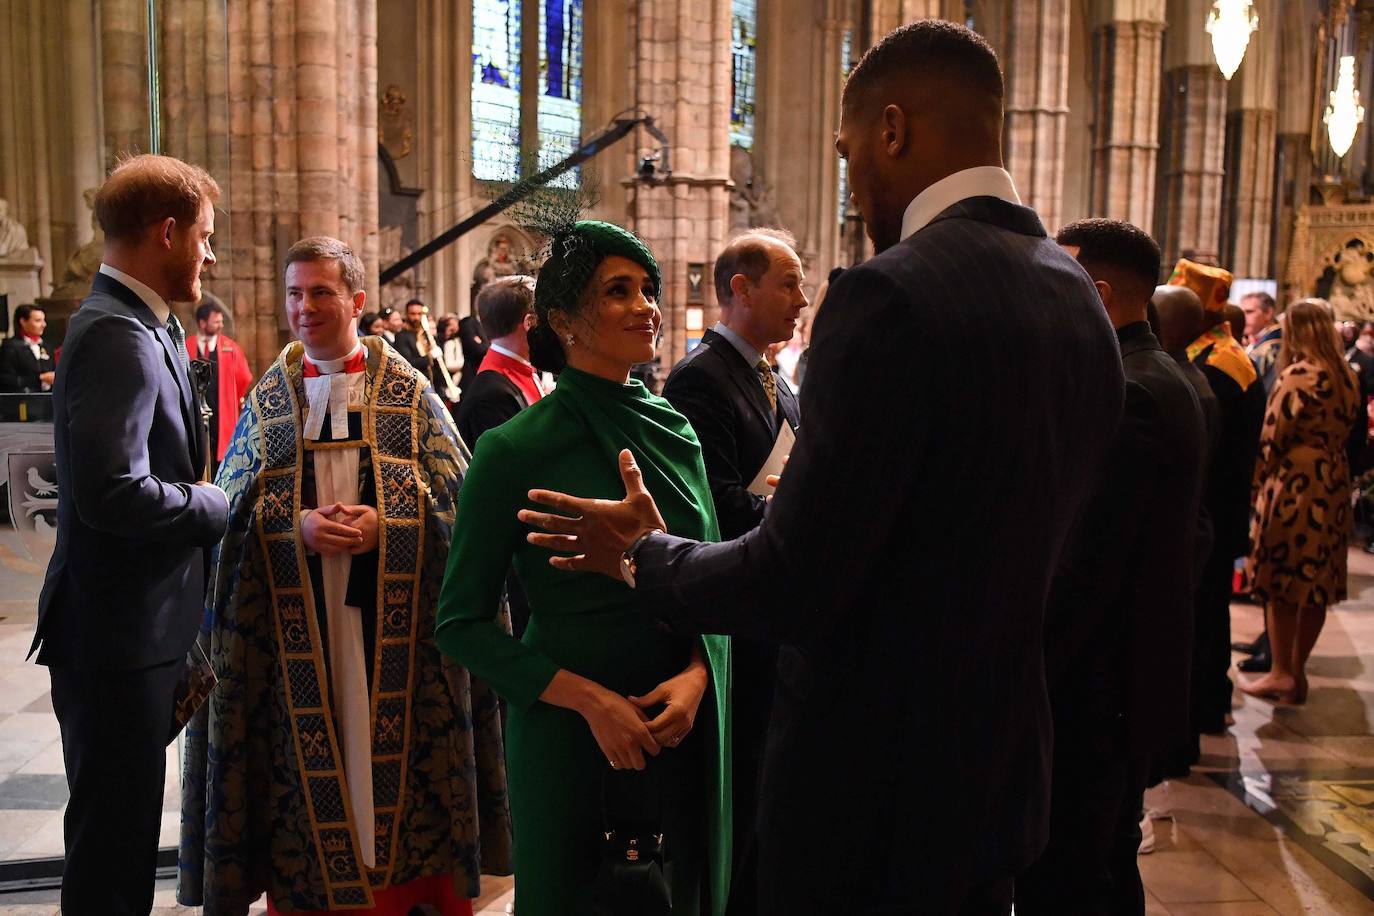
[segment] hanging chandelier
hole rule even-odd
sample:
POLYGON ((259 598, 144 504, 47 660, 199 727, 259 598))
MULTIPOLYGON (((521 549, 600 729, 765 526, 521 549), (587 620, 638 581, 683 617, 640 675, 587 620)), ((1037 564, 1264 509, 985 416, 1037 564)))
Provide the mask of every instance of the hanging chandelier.
POLYGON ((1252 0, 1215 0, 1209 14, 1205 29, 1211 38, 1216 63, 1226 80, 1230 80, 1243 60, 1252 34, 1259 26, 1258 14, 1254 11, 1252 0))
POLYGON ((1329 93, 1329 104, 1324 115, 1324 121, 1327 126, 1330 145, 1337 157, 1343 157, 1350 149, 1359 125, 1364 121, 1365 110, 1360 103, 1359 93, 1355 86, 1355 56, 1342 56, 1339 60, 1338 78, 1335 89, 1329 93))

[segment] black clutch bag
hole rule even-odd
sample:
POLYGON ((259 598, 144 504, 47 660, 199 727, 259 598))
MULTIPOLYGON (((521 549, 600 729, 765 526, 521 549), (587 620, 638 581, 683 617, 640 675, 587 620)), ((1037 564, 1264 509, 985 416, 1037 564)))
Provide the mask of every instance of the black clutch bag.
POLYGON ((661 804, 656 777, 647 769, 643 771, 606 771, 602 781, 602 810, 603 824, 601 856, 593 894, 594 913, 598 916, 669 916, 672 912, 672 866, 666 853, 661 822, 661 804))

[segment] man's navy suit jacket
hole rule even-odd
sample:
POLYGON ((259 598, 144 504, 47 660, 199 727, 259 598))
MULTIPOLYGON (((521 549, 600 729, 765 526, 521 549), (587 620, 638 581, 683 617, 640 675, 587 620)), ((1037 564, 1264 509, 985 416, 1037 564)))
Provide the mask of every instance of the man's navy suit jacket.
POLYGON ((713 330, 706 331, 699 345, 675 365, 664 386, 663 397, 688 419, 699 438, 722 538, 730 539, 743 534, 757 525, 763 516, 766 500, 749 492, 747 488, 771 454, 779 429, 779 412, 794 430, 801 424, 796 398, 784 379, 775 375, 778 410, 771 408, 756 367, 750 364, 728 340, 713 330))
POLYGON ((61 664, 100 669, 131 670, 171 661, 187 653, 202 620, 205 594, 205 548, 218 542, 227 525, 227 503, 221 491, 193 485, 201 477, 206 445, 201 434, 196 397, 165 326, 131 289, 107 275, 97 274, 92 291, 70 322, 53 388, 55 446, 59 495, 57 539, 40 598, 38 626, 33 645, 40 664, 61 664))
POLYGON ((958 906, 970 885, 1011 877, 1033 861, 1047 839, 1052 729, 1041 642, 1046 596, 1068 531, 1103 462, 1121 415, 1124 383, 1117 341, 1093 284, 1075 260, 1048 238, 1034 211, 991 197, 975 197, 946 208, 925 228, 836 279, 817 320, 797 442, 773 502, 757 530, 716 546, 656 534, 639 549, 637 579, 646 611, 708 632, 766 634, 783 642, 760 791, 760 912, 768 914, 946 912, 958 906))

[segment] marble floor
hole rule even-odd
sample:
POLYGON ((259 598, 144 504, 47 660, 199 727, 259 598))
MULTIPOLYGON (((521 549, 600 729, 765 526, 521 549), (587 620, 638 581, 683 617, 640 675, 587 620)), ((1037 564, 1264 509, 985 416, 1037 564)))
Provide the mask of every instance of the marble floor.
MULTIPOLYGON (((1350 599, 1331 612, 1310 666, 1311 693, 1305 708, 1279 708, 1235 693, 1235 724, 1224 735, 1204 737, 1202 763, 1189 778, 1152 791, 1147 803, 1171 815, 1155 822, 1157 851, 1139 858, 1147 893, 1147 912, 1153 916, 1256 916, 1262 914, 1374 914, 1374 613, 1374 557, 1351 550, 1350 599)), ((45 670, 23 662, 34 623, 34 603, 42 571, 0 530, 0 823, 0 861, 59 855, 65 792, 57 727, 52 715, 45 670)), ((55 891, 0 894, 2 916, 53 916, 58 912, 55 891)), ((512 880, 487 878, 475 909, 482 916, 505 914, 514 894, 512 880)), ((176 842, 176 748, 169 750, 169 774, 164 815, 164 842, 176 842)), ((1257 607, 1238 603, 1232 608, 1233 636, 1246 639, 1260 632, 1263 617, 1257 607)), ((155 914, 189 914, 197 911, 176 906, 172 881, 159 883, 155 914)))

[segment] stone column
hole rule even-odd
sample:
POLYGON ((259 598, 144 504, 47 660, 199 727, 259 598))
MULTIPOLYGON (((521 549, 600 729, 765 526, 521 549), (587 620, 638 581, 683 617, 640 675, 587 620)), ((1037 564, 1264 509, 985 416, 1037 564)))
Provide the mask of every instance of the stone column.
POLYGON ((893 29, 920 19, 946 19, 962 23, 965 17, 963 0, 873 0, 871 21, 874 28, 871 38, 875 43, 893 29))
POLYGON ((839 107, 844 75, 841 70, 843 32, 851 26, 843 0, 815 0, 809 16, 777 2, 769 5, 769 20, 760 22, 761 33, 758 137, 754 152, 769 206, 777 211, 778 223, 794 233, 807 276, 806 286, 812 294, 840 259, 839 160, 831 141, 839 122, 839 107), (813 64, 807 79, 797 78, 795 61, 799 48, 813 64))
POLYGON ((120 155, 150 151, 150 133, 148 71, 147 8, 142 0, 99 0, 102 117, 103 117, 107 171, 120 155))
MULTIPOLYGON (((420 0, 416 17, 421 26, 418 90, 415 101, 417 116, 415 153, 423 192, 418 200, 418 239, 422 244, 440 233, 478 206, 472 195, 471 123, 470 110, 472 67, 471 57, 453 53, 453 49, 471 47, 471 3, 466 0, 420 0)), ((435 312, 469 313, 469 289, 473 262, 469 245, 461 241, 436 253, 417 267, 417 289, 435 312)))
POLYGON ((1221 262, 1239 278, 1274 278, 1276 269, 1271 256, 1278 93, 1279 19, 1277 0, 1261 0, 1256 5, 1262 26, 1252 37, 1245 58, 1229 85, 1224 169, 1221 245, 1221 262))
MULTIPOLYGON (((1279 304, 1282 308, 1295 299, 1316 293, 1314 289, 1302 289, 1291 282, 1292 272, 1289 268, 1297 211, 1307 203, 1314 171, 1313 150, 1314 143, 1326 143, 1324 126, 1314 115, 1318 23, 1304 4, 1285 3, 1279 21, 1280 36, 1278 44, 1279 62, 1277 129, 1275 164, 1276 219, 1271 237, 1271 249, 1274 254, 1274 268, 1280 282, 1279 304)), ((1299 259, 1307 258, 1304 251, 1299 259)))
POLYGON ((1020 0, 1004 5, 998 48, 1002 61, 1006 83, 1004 138, 1004 159, 1022 200, 1038 212, 1048 231, 1053 233, 1061 221, 1067 115, 1070 7, 1068 0, 1020 0))
POLYGON ((101 99, 96 0, 13 0, 0 6, 0 151, 0 197, 10 202, 11 214, 25 224, 30 244, 37 248, 43 263, 41 275, 42 295, 50 292, 73 251, 90 237, 90 213, 85 205, 81 190, 100 184, 104 166, 100 113, 101 99))
POLYGON ((235 216, 235 230, 230 241, 232 294, 236 328, 251 363, 259 371, 274 357, 288 336, 282 310, 281 262, 288 247, 304 235, 333 234, 352 246, 364 264, 369 299, 375 301, 377 287, 376 0, 242 0, 228 3, 229 209, 235 216))
POLYGON ((1162 41, 1165 9, 1165 0, 1110 0, 1099 5, 1093 35, 1093 58, 1095 62, 1092 166, 1090 212, 1094 215, 1125 220, 1148 230, 1151 224, 1158 150, 1158 128, 1162 41))
MULTIPOLYGON (((629 190, 628 223, 650 246, 662 266, 664 339, 659 356, 665 370, 685 353, 685 307, 688 263, 710 264, 728 235, 729 207, 730 3, 726 0, 644 0, 634 6, 632 28, 638 39, 634 52, 636 105, 652 113, 673 144, 673 177, 659 186, 636 185, 629 190)), ((707 309, 715 302, 708 284, 702 284, 707 309)))
POLYGON ((1165 37, 1165 73, 1161 110, 1159 168, 1155 205, 1155 235, 1163 250, 1166 267, 1187 251, 1195 258, 1214 259, 1219 256, 1221 203, 1227 86, 1213 59, 1209 36, 1196 23, 1204 23, 1209 5, 1203 0, 1168 0, 1167 19, 1171 26, 1165 37))

